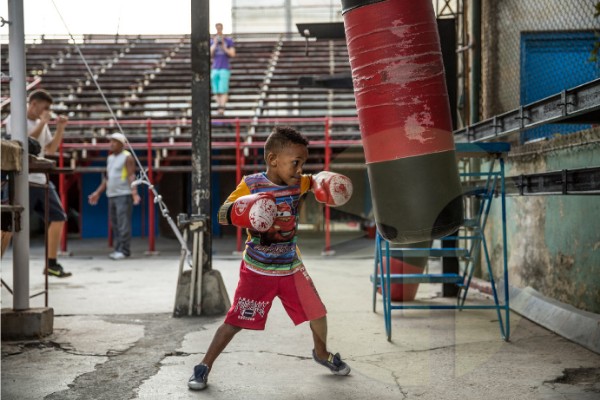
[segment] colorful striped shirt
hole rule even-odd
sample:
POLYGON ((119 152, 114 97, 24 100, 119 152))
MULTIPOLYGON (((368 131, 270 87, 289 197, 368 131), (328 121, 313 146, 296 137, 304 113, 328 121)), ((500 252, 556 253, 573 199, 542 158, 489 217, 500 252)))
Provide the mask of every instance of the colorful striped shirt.
POLYGON ((297 217, 300 198, 310 190, 312 181, 311 175, 302 175, 299 185, 285 186, 277 185, 271 182, 263 172, 244 177, 232 194, 226 199, 225 204, 232 203, 241 196, 263 192, 269 192, 274 196, 277 206, 277 213, 273 227, 264 233, 248 230, 248 238, 243 257, 247 267, 257 273, 268 275, 290 275, 298 271, 302 264, 296 244, 296 233, 298 224, 297 217))

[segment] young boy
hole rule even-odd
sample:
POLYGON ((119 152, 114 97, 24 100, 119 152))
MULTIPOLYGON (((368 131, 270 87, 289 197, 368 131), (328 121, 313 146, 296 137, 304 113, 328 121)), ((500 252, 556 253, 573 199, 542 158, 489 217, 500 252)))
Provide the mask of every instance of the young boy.
POLYGON ((194 367, 194 372, 188 382, 189 389, 198 390, 206 388, 208 376, 214 362, 235 335, 242 329, 263 330, 274 296, 279 297, 289 316, 296 325, 309 320, 314 342, 313 358, 337 375, 349 375, 350 368, 338 354, 333 355, 327 349, 326 337, 327 333, 326 310, 299 256, 296 244, 297 215, 300 197, 310 190, 314 192, 317 200, 332 206, 342 205, 348 201, 352 193, 352 183, 346 176, 329 172, 322 172, 316 175, 302 175, 302 169, 308 157, 308 140, 296 130, 288 127, 276 127, 265 142, 266 172, 245 176, 219 210, 219 223, 231 224, 248 229, 248 239, 241 264, 239 281, 232 306, 223 323, 217 330, 201 363, 194 367))

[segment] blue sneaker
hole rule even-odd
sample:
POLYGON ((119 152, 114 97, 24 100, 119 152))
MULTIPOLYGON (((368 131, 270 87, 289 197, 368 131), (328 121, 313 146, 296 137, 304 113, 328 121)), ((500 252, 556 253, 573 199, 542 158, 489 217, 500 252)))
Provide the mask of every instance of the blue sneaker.
POLYGON ((340 375, 344 376, 349 374, 351 372, 351 368, 347 364, 341 360, 341 357, 339 353, 334 354, 330 353, 327 360, 319 359, 313 348, 312 354, 315 361, 320 364, 330 369, 331 372, 336 375, 340 375))
POLYGON ((209 367, 205 364, 202 363, 195 366, 193 375, 190 378, 188 382, 188 387, 193 390, 204 390, 207 386, 207 380, 209 372, 209 367))

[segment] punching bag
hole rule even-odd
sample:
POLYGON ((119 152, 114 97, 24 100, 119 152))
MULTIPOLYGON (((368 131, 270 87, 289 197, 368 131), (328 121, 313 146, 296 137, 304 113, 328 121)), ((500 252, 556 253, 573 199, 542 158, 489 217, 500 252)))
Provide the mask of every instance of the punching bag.
POLYGON ((461 191, 454 146, 451 117, 438 32, 431 0, 342 0, 344 22, 358 116, 372 194, 374 214, 379 232, 388 241, 398 244, 415 243, 445 236, 455 231, 461 224, 463 219, 461 191))

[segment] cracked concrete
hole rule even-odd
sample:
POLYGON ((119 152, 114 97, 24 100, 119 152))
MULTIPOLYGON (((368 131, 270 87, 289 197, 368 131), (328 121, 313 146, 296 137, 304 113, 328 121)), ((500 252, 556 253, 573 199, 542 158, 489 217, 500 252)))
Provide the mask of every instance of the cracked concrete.
MULTIPOLYGON (((105 362, 97 365, 93 371, 78 376, 66 390, 55 392, 44 398, 49 400, 90 398, 99 400, 106 399, 127 399, 135 397, 137 389, 144 380, 157 373, 159 369, 160 362, 171 353, 173 348, 177 347, 183 338, 182 333, 196 328, 185 320, 174 319, 164 313, 156 315, 138 315, 123 317, 108 316, 104 318, 111 323, 117 325, 116 322, 133 318, 136 322, 135 326, 142 332, 141 337, 116 356, 112 357, 105 362), (107 384, 112 387, 107 390, 107 384), (120 383, 117 385, 111 385, 116 382, 120 383)), ((123 329, 119 332, 125 332, 131 329, 123 329)))
MULTIPOLYGON (((371 285, 368 277, 372 270, 371 249, 365 246, 361 255, 351 254, 329 258, 321 258, 316 251, 304 250, 306 264, 328 309, 330 350, 341 354, 353 369, 349 377, 335 377, 311 358, 312 340, 307 324, 294 327, 279 302, 274 303, 265 332, 241 331, 215 364, 209 378, 209 387, 202 393, 188 391, 186 384, 194 365, 199 362, 222 318, 171 318, 176 276, 176 252, 152 259, 134 258, 118 263, 95 257, 83 263, 73 259, 64 261, 74 273, 70 281, 51 281, 50 304, 55 310, 55 333, 42 341, 2 342, 2 399, 198 399, 311 399, 325 397, 332 399, 569 399, 599 399, 597 379, 600 368, 600 356, 511 313, 512 338, 509 344, 501 340, 494 311, 468 310, 461 312, 433 310, 395 311, 392 317, 393 341, 386 341, 380 302, 377 313, 371 313, 371 285)), ((223 275, 230 297, 237 282, 239 258, 216 256, 214 265, 223 275)), ((451 301, 436 295, 437 285, 421 285, 418 301, 442 304, 451 301)), ((489 297, 471 292, 468 302, 489 303, 489 297)), ((41 284, 41 276, 32 273, 32 287, 41 284)), ((41 259, 33 258, 32 271, 41 267, 41 259)), ((3 261, 3 278, 10 274, 3 261)))

